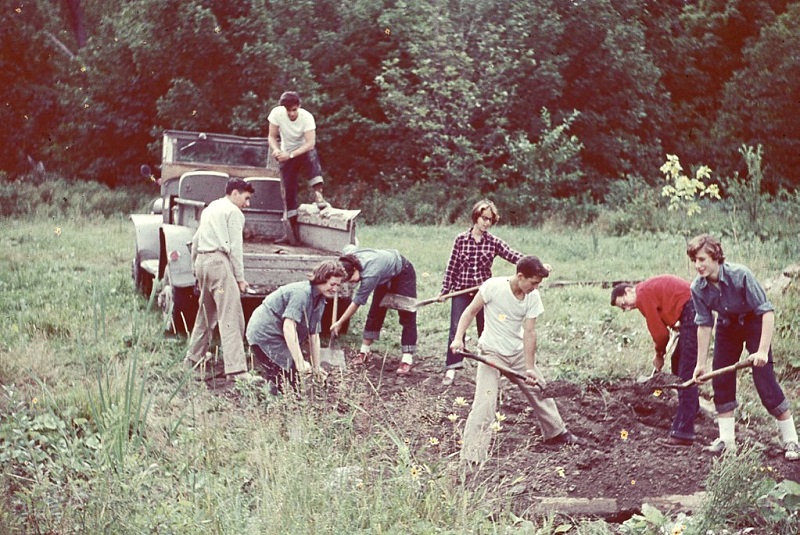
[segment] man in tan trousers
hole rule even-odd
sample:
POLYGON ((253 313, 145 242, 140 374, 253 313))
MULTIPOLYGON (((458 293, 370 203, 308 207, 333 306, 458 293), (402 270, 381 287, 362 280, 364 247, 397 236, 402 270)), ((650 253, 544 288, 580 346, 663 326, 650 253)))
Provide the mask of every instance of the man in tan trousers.
MULTIPOLYGON (((487 359, 496 361, 528 376, 526 383, 532 386, 545 384, 535 361, 536 343, 535 320, 544 310, 538 290, 539 283, 550 273, 536 256, 525 256, 517 262, 515 275, 511 277, 493 277, 484 282, 473 300, 461 316, 455 337, 450 347, 454 351, 462 350, 465 332, 480 310, 484 309, 485 327, 479 339, 479 350, 487 359)), ((500 372, 480 362, 477 368, 475 398, 465 425, 461 458, 469 463, 483 463, 488 459, 492 435, 492 425, 495 421, 500 372)), ((545 443, 549 445, 576 445, 583 441, 567 430, 553 399, 542 397, 540 388, 532 388, 531 393, 534 400, 534 408, 545 443)), ((520 388, 529 388, 523 384, 519 384, 520 388)))
POLYGON ((211 202, 202 212, 199 226, 192 240, 192 259, 194 271, 200 288, 199 307, 185 360, 185 366, 195 368, 203 362, 212 336, 214 327, 218 325, 220 334, 226 378, 231 379, 247 370, 246 359, 243 342, 245 323, 240 294, 249 286, 244 277, 243 254, 243 233, 245 218, 242 210, 249 205, 254 188, 242 179, 232 178, 226 184, 226 196, 211 202))

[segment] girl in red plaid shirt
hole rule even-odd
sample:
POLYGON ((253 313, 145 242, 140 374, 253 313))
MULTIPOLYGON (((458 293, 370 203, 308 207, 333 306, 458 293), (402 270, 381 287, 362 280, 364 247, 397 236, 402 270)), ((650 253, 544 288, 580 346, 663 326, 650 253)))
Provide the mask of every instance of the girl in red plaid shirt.
MULTIPOLYGON (((509 247, 504 241, 489 233, 489 229, 498 221, 499 217, 497 209, 493 202, 485 199, 474 204, 472 211, 472 228, 458 235, 455 239, 442 285, 441 295, 479 286, 493 275, 491 270, 494 259, 498 256, 515 265, 523 254, 509 247)), ((446 365, 447 371, 441 384, 448 386, 453 383, 456 370, 463 367, 463 357, 453 353, 450 346, 454 339, 461 315, 474 298, 477 287, 475 291, 453 297, 451 305, 451 322, 447 350, 446 365)), ((478 334, 482 333, 484 325, 483 311, 480 311, 476 319, 478 334)))

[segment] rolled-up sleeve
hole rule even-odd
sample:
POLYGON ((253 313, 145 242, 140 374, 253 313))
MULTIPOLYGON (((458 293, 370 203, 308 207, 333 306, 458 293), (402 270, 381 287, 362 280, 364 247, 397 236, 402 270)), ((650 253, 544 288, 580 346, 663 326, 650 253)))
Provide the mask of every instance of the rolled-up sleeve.
POLYGON ((745 291, 745 298, 748 305, 754 313, 759 316, 775 309, 768 299, 763 289, 756 279, 752 272, 748 270, 744 270, 743 283, 745 291))

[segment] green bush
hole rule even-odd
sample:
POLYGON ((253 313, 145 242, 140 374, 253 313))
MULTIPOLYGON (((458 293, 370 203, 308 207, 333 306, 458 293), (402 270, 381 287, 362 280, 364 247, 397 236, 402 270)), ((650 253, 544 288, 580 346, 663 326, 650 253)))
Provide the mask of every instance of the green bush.
POLYGON ((33 173, 12 181, 0 176, 0 217, 14 217, 33 216, 50 218, 65 217, 98 216, 108 217, 133 213, 143 211, 148 202, 159 195, 158 187, 148 184, 122 187, 113 189, 99 182, 70 180, 50 174, 33 173))

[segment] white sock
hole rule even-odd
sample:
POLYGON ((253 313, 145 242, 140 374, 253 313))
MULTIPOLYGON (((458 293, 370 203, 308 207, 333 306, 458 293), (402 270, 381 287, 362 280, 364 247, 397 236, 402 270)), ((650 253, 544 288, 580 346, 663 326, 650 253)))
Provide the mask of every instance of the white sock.
POLYGON ((777 424, 781 434, 784 444, 791 442, 798 442, 798 435, 795 426, 793 416, 791 416, 787 419, 782 421, 777 419, 777 424))
POLYGON ((409 353, 403 353, 401 360, 402 363, 405 363, 410 365, 413 364, 413 355, 409 353))
POLYGON ((360 350, 361 353, 368 354, 371 352, 371 346, 364 344, 362 344, 360 350))
POLYGON ((447 369, 446 374, 447 377, 451 378, 451 379, 455 377, 455 373, 456 373, 455 369, 450 368, 452 369, 447 369))
POLYGON ((735 417, 728 417, 726 418, 718 418, 718 423, 720 435, 720 439, 726 443, 731 445, 735 444, 735 417))

